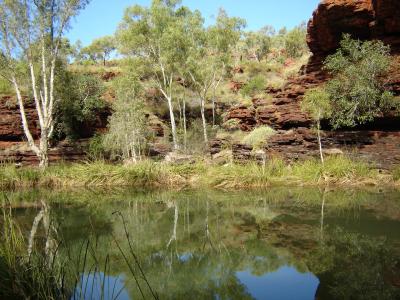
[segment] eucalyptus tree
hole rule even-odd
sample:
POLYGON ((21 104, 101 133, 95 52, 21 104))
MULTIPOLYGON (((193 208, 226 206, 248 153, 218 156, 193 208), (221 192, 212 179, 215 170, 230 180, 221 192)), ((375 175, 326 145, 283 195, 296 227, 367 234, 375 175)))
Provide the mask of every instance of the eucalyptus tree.
POLYGON ((298 58, 300 57, 308 51, 308 47, 306 42, 307 28, 306 24, 303 21, 303 23, 289 31, 284 35, 284 46, 286 50, 288 56, 292 58, 298 58))
POLYGON ((111 54, 116 48, 115 42, 113 37, 111 36, 106 36, 95 39, 89 46, 83 48, 82 51, 83 55, 86 55, 90 57, 93 61, 101 60, 104 66, 106 65, 106 62, 109 58, 111 54))
POLYGON ((263 58, 269 53, 271 46, 271 37, 266 34, 268 33, 262 30, 261 30, 259 31, 253 32, 249 32, 245 34, 245 41, 244 39, 245 44, 246 52, 254 58, 259 62, 263 58))
POLYGON ((77 15, 79 11, 86 6, 89 0, 1 0, 0 7, 0 74, 10 82, 15 90, 22 122, 23 130, 31 150, 38 156, 40 167, 45 168, 48 164, 48 142, 54 130, 54 121, 53 114, 56 100, 54 83, 57 72, 57 60, 63 40, 63 36, 70 23, 71 18, 77 15), (40 127, 40 136, 39 145, 35 142, 28 125, 25 109, 26 99, 22 93, 24 75, 29 73, 29 93, 33 96, 40 127))
POLYGON ((228 16, 225 11, 221 9, 216 20, 216 23, 207 29, 203 29, 203 21, 200 15, 194 14, 188 23, 190 26, 190 49, 187 61, 186 71, 192 84, 191 86, 198 96, 200 100, 200 108, 201 112, 205 143, 208 143, 207 126, 205 115, 205 109, 206 101, 210 91, 214 90, 212 99, 213 115, 213 125, 215 118, 215 91, 226 72, 228 66, 231 62, 231 58, 236 45, 240 39, 245 22, 243 19, 228 16))
POLYGON ((153 0, 150 7, 136 5, 126 9, 123 20, 119 27, 117 34, 121 53, 132 58, 139 59, 143 64, 147 66, 150 72, 146 74, 162 94, 167 102, 169 111, 172 136, 174 149, 178 149, 178 139, 173 105, 175 98, 174 87, 177 78, 181 72, 180 68, 186 59, 189 46, 188 40, 184 34, 185 30, 184 25, 185 12, 187 9, 179 6, 180 1, 176 0, 153 0))
POLYGON ((141 159, 146 145, 147 131, 147 121, 144 109, 144 103, 141 96, 141 86, 138 84, 139 80, 135 74, 127 74, 116 81, 116 98, 113 104, 113 114, 109 117, 108 131, 105 136, 103 142, 106 149, 109 150, 114 157, 119 157, 125 160, 131 160, 135 162, 141 159))
POLYGON ((307 92, 302 100, 301 107, 303 111, 307 112, 316 123, 317 129, 317 134, 321 163, 324 164, 324 159, 323 155, 321 139, 320 130, 320 124, 322 119, 326 119, 330 117, 332 113, 332 108, 330 102, 329 96, 324 89, 320 88, 316 88, 308 91, 307 92))

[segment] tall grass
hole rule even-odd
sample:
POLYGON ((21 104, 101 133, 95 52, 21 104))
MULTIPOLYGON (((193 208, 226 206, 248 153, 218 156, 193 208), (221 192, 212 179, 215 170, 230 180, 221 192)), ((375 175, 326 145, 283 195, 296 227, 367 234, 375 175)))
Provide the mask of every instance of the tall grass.
POLYGON ((382 175, 376 170, 364 163, 351 160, 343 156, 328 157, 324 166, 317 160, 313 159, 290 164, 278 159, 272 159, 263 166, 254 163, 242 164, 232 164, 225 166, 214 165, 209 162, 200 162, 193 164, 176 165, 150 161, 145 161, 129 166, 115 165, 103 162, 99 162, 80 164, 65 164, 55 165, 42 172, 34 167, 18 168, 11 165, 4 165, 0 167, 0 187, 12 189, 23 187, 81 187, 124 186, 148 188, 153 187, 171 188, 192 187, 229 187, 240 188, 268 186, 272 184, 310 185, 323 184, 346 184, 350 185, 381 184, 394 183, 394 175, 382 175))
POLYGON ((266 144, 269 137, 273 136, 276 132, 273 128, 270 127, 265 125, 266 126, 261 126, 256 128, 243 138, 242 142, 253 147, 253 149, 258 149, 265 145, 266 144))
MULTIPOLYGON (((2 227, 0 238, 0 299, 88 299, 93 297, 93 289, 101 289, 94 292, 103 299, 107 292, 108 299, 117 299, 123 288, 119 290, 115 286, 116 281, 112 282, 106 280, 113 263, 108 253, 103 263, 97 255, 99 251, 97 241, 92 242, 89 239, 83 242, 77 253, 64 244, 63 251, 58 250, 63 242, 61 236, 51 237, 46 232, 46 242, 40 243, 38 247, 34 246, 31 251, 28 250, 31 246, 25 237, 26 233, 15 223, 10 210, 3 210, 3 216, 0 220, 2 227), (59 240, 50 254, 47 249, 49 238, 59 240), (46 248, 42 250, 44 243, 46 248)), ((158 299, 157 293, 151 287, 144 273, 139 260, 133 249, 127 229, 124 226, 129 248, 126 252, 114 237, 114 240, 132 275, 136 278, 140 277, 136 284, 145 299, 142 291, 148 289, 154 299, 158 299), (140 270, 139 274, 136 269, 140 270)))
POLYGON ((43 253, 35 251, 28 256, 26 242, 23 234, 19 227, 14 223, 11 213, 4 212, 1 224, 3 229, 1 233, 0 242, 0 299, 69 299, 69 294, 66 289, 66 281, 65 270, 62 265, 50 263, 47 258, 43 253))

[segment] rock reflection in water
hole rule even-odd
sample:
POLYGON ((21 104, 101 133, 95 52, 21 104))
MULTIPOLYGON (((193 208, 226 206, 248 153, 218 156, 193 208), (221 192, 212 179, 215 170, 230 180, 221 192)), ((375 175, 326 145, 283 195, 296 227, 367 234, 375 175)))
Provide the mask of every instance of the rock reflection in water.
MULTIPOLYGON (((100 295, 102 286, 97 283, 105 279, 117 282, 122 291, 119 299, 133 299, 142 298, 130 269, 115 245, 115 240, 120 244, 132 266, 134 262, 129 253, 129 245, 122 220, 111 215, 115 211, 122 212, 132 245, 150 285, 161 299, 294 299, 333 299, 375 299, 394 299, 400 296, 398 284, 400 271, 400 210, 399 193, 390 191, 379 193, 366 191, 301 189, 273 189, 261 192, 238 192, 232 193, 213 191, 150 192, 142 193, 125 191, 116 193, 84 192, 56 195, 48 193, 47 200, 57 221, 59 237, 65 238, 60 253, 78 253, 84 242, 90 240, 95 243, 96 260, 101 267, 109 256, 109 270, 95 278, 89 269, 94 262, 89 260, 81 282, 95 282, 90 287, 95 291, 84 298, 100 295), (81 203, 66 205, 66 197, 72 203, 81 203)), ((139 283, 146 298, 153 298, 143 279, 139 277, 139 283)), ((26 214, 20 213, 21 220, 26 220, 26 214)), ((47 194, 43 190, 41 198, 47 194)), ((135 265, 134 272, 139 272, 135 265)))

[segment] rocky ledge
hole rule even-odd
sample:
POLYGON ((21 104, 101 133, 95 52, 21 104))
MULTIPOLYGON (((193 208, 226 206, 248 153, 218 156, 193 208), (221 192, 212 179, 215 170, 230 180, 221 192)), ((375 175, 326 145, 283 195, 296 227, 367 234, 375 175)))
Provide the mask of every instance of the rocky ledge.
MULTIPOLYGON (((325 0, 320 3, 308 25, 308 42, 312 55, 307 65, 303 67, 298 77, 288 82, 282 90, 266 89, 272 99, 253 99, 253 106, 237 106, 230 109, 225 116, 225 123, 236 124, 236 128, 245 131, 250 131, 258 126, 267 125, 278 130, 278 134, 269 139, 266 149, 268 156, 278 155, 285 158, 294 160, 318 155, 318 146, 315 136, 310 129, 312 123, 310 119, 300 108, 300 104, 305 93, 308 89, 316 87, 324 83, 328 77, 321 69, 324 59, 338 48, 342 33, 349 33, 355 38, 364 39, 380 39, 391 46, 393 58, 388 86, 396 96, 400 96, 400 1, 396 0, 325 0)), ((323 145, 331 152, 346 152, 354 156, 376 163, 380 166, 389 168, 399 163, 400 153, 400 119, 392 116, 384 116, 372 124, 349 131, 327 131, 323 133, 323 145)), ((235 145, 232 149, 234 158, 240 159, 251 157, 252 148, 245 145, 235 145)), ((212 146, 222 143, 214 140, 211 146, 214 155, 218 149, 212 146)))

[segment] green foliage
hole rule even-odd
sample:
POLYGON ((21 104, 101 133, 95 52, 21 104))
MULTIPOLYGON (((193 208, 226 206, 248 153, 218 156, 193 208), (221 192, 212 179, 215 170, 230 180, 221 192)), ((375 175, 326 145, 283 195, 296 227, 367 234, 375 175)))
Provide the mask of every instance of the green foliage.
POLYGON ((399 181, 400 179, 400 167, 396 167, 392 172, 393 176, 393 178, 395 181, 399 181))
POLYGON ((230 54, 234 48, 237 44, 242 34, 242 30, 246 25, 246 21, 240 18, 229 17, 224 9, 220 9, 216 21, 216 25, 209 27, 210 43, 212 44, 214 49, 218 49, 219 53, 224 53, 224 61, 226 65, 229 64, 230 58, 231 60, 230 54))
POLYGON ((83 135, 82 130, 85 126, 92 125, 95 121, 98 113, 105 110, 107 106, 106 102, 102 99, 102 95, 104 88, 102 81, 97 77, 93 75, 72 73, 65 70, 62 76, 58 77, 56 82, 57 94, 60 99, 57 103, 55 111, 56 119, 56 129, 55 136, 59 138, 66 136, 70 138, 77 138, 83 135))
POLYGON ((328 57, 324 64, 326 69, 335 77, 327 83, 326 89, 330 96, 332 107, 332 114, 331 123, 335 128, 342 127, 351 127, 371 121, 377 116, 390 110, 393 106, 393 95, 385 89, 385 83, 383 80, 387 74, 390 63, 389 47, 384 45, 382 41, 368 41, 362 42, 358 40, 353 40, 350 35, 345 34, 341 42, 341 46, 336 53, 328 57))
POLYGON ((88 164, 78 164, 50 166, 45 172, 32 168, 17 168, 12 165, 3 165, 0 169, 0 188, 44 187, 123 186, 146 187, 156 186, 164 187, 174 187, 178 188, 186 186, 233 188, 265 187, 273 184, 310 185, 342 184, 347 185, 383 185, 390 184, 386 177, 382 178, 377 171, 366 164, 358 161, 354 161, 344 156, 334 156, 326 158, 324 166, 315 159, 298 162, 290 165, 279 159, 270 159, 264 167, 254 163, 242 164, 234 164, 227 167, 200 163, 178 166, 171 164, 160 163, 144 160, 132 165, 126 166, 108 164, 102 161, 98 161, 88 164))
POLYGON ((4 78, 0 77, 0 95, 9 95, 14 92, 13 91, 13 90, 10 83, 6 80, 4 78))
POLYGON ((391 278, 395 272, 398 261, 397 251, 392 244, 384 239, 377 237, 372 238, 368 236, 355 233, 346 232, 339 227, 329 234, 325 242, 317 248, 316 255, 312 257, 318 273, 324 273, 320 271, 325 269, 325 273, 332 274, 331 284, 326 287, 332 297, 339 299, 394 299, 399 297, 399 289, 394 286, 387 278, 391 278), (349 285, 343 284, 343 282, 352 282, 349 285), (351 268, 343 267, 351 265, 351 268))
POLYGON ((308 49, 306 42, 306 28, 305 24, 303 24, 297 27, 296 27, 290 31, 285 34, 284 41, 285 48, 288 56, 292 58, 298 58, 302 56, 308 49))
POLYGON ((116 80, 116 88, 117 96, 113 104, 113 114, 109 117, 108 132, 105 134, 103 143, 105 148, 110 151, 113 157, 119 157, 123 159, 132 159, 136 160, 140 159, 145 147, 148 134, 147 125, 147 120, 144 109, 144 103, 140 94, 140 87, 138 79, 135 75, 129 74, 116 80))
POLYGON ((50 263, 47 255, 40 251, 34 250, 31 255, 27 255, 27 246, 25 234, 19 226, 15 222, 11 212, 3 212, 2 220, 0 220, 1 227, 0 242, 0 275, 1 279, 0 286, 0 298, 5 299, 68 299, 68 294, 71 288, 71 283, 65 269, 65 261, 58 260, 54 263, 50 263))
POLYGON ((263 30, 256 32, 249 32, 245 35, 245 39, 246 53, 249 55, 254 57, 258 61, 262 60, 269 52, 271 47, 271 39, 263 30))
POLYGON ((240 120, 238 119, 230 119, 225 122, 224 121, 223 127, 228 130, 235 130, 239 128, 240 124, 240 120))
POLYGON ((89 160, 93 161, 104 160, 106 157, 106 151, 104 147, 104 136, 101 134, 95 134, 89 141, 88 151, 87 155, 88 155, 89 160))
POLYGON ((331 107, 330 100, 329 96, 324 89, 320 88, 316 88, 307 91, 301 103, 301 107, 303 111, 307 112, 313 119, 318 122, 322 119, 330 117, 331 113, 331 107))
POLYGON ((94 40, 90 45, 81 49, 78 55, 80 57, 92 60, 92 61, 96 62, 99 60, 103 62, 103 65, 107 65, 106 64, 107 59, 109 59, 110 55, 116 48, 116 43, 113 37, 111 36, 105 36, 94 40))
POLYGON ((250 81, 244 85, 240 91, 243 96, 253 96, 257 93, 265 89, 266 87, 266 82, 264 77, 262 76, 257 76, 253 78, 250 81))
POLYGON ((258 149, 263 147, 267 142, 268 138, 275 134, 276 133, 274 129, 268 126, 261 126, 256 128, 243 138, 242 142, 253 147, 253 149, 258 149))
POLYGON ((377 170, 373 170, 366 164, 362 162, 352 160, 344 156, 334 156, 326 158, 324 165, 315 159, 309 160, 296 164, 294 164, 291 171, 293 175, 307 182, 313 181, 314 182, 331 181, 345 182, 343 183, 354 181, 355 184, 359 180, 367 179, 368 178, 375 179, 378 174, 377 170))

